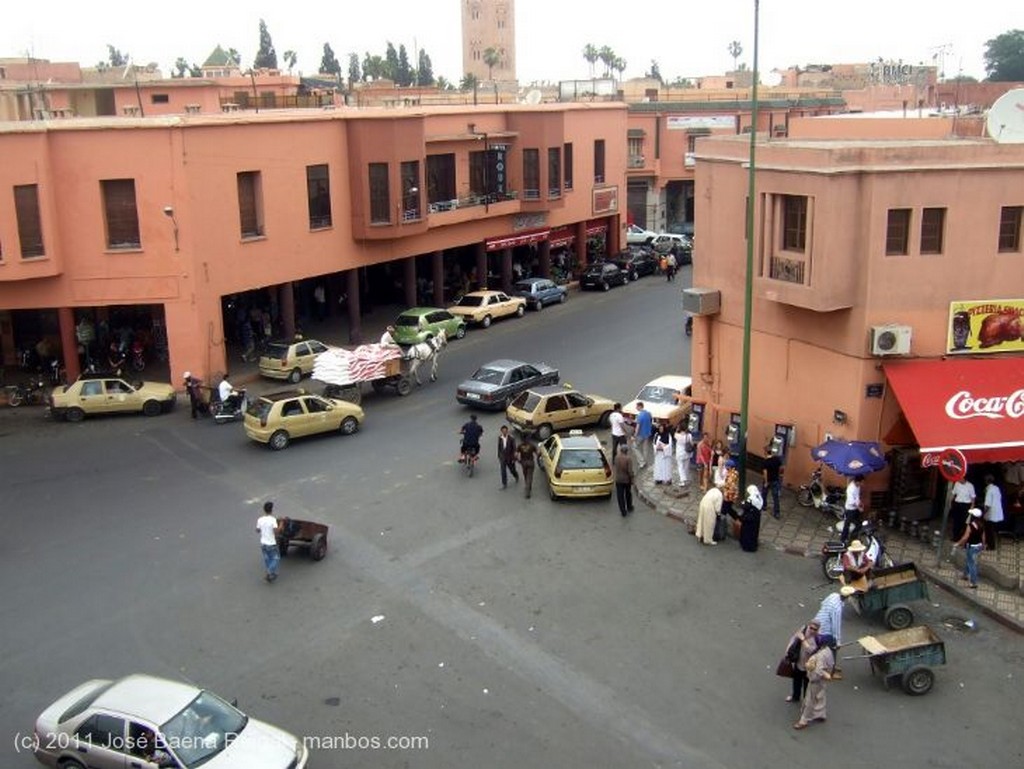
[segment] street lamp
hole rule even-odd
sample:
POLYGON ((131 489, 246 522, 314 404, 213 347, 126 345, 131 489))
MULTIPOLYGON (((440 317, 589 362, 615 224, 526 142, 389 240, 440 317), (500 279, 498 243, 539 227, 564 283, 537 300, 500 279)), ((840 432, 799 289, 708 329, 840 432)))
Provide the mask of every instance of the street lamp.
POLYGON ((172 220, 175 251, 179 251, 178 226, 175 216, 173 207, 169 206, 165 206, 163 209, 163 213, 172 220))

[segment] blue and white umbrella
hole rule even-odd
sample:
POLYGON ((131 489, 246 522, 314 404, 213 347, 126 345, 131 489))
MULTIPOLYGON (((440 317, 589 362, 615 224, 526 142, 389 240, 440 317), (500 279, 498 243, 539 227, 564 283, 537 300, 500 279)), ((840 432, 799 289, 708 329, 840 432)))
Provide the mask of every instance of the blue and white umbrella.
POLYGON ((880 446, 877 442, 828 440, 811 450, 812 458, 825 464, 837 473, 846 476, 864 475, 883 469, 887 464, 880 446))

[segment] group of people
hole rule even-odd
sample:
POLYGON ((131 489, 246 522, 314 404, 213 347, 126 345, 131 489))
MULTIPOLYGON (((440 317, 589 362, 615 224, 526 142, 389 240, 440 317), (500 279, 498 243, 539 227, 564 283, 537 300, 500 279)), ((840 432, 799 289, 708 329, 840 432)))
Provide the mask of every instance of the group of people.
MULTIPOLYGON (((500 427, 497 443, 497 457, 499 464, 502 490, 507 488, 510 475, 515 483, 519 483, 521 469, 524 496, 528 499, 532 497, 532 484, 536 461, 536 447, 528 440, 516 441, 506 424, 500 427)), ((480 441, 485 429, 479 424, 476 414, 471 414, 469 421, 462 426, 459 432, 461 437, 459 463, 471 461, 479 454, 481 446, 480 441)))

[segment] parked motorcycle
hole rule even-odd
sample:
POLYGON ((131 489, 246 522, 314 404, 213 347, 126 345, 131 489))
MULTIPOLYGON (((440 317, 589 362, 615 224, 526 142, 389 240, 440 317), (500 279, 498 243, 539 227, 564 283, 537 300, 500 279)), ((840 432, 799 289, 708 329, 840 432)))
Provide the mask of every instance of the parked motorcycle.
POLYGON ((831 485, 827 486, 822 482, 822 470, 819 465, 812 473, 809 483, 801 485, 796 496, 798 504, 805 507, 813 507, 825 513, 833 514, 839 519, 843 519, 845 496, 845 491, 840 487, 831 485))
POLYGON ((24 404, 33 405, 41 405, 46 402, 45 381, 41 376, 26 383, 20 383, 9 391, 8 400, 9 405, 13 407, 18 407, 24 404))
POLYGON ((246 389, 236 389, 226 400, 216 400, 210 403, 209 412, 217 424, 236 421, 244 418, 247 404, 246 389))
MULTIPOLYGON (((836 539, 826 541, 822 546, 820 559, 823 572, 826 578, 830 580, 839 580, 844 572, 842 558, 848 549, 848 543, 836 539)), ((878 567, 890 567, 894 565, 893 560, 886 550, 883 542, 873 523, 864 521, 850 533, 850 541, 860 540, 870 551, 877 542, 878 555, 875 562, 878 567)))

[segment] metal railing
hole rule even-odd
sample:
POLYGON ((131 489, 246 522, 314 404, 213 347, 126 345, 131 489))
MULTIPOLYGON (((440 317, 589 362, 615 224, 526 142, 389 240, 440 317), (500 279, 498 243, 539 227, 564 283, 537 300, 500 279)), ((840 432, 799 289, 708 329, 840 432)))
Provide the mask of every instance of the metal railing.
POLYGON ((770 264, 770 272, 769 277, 773 279, 803 285, 804 282, 806 263, 803 261, 794 260, 781 257, 772 257, 770 264))

